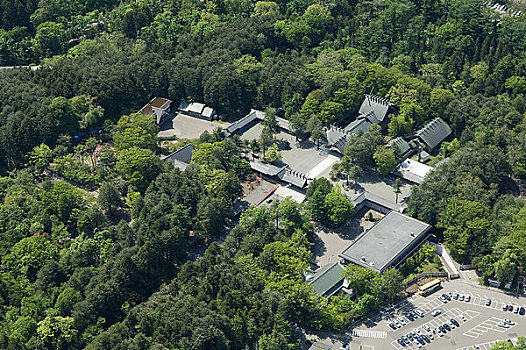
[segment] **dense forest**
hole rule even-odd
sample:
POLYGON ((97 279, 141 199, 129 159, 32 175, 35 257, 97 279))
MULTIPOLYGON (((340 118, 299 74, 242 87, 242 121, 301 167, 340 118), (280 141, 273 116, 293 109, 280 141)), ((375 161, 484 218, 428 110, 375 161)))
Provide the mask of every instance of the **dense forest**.
MULTIPOLYGON (((271 207, 246 210, 235 226, 231 207, 242 191, 241 182, 251 177, 249 164, 242 156, 246 145, 219 132, 201 135, 190 165, 184 172, 160 162, 158 153, 167 153, 156 140, 158 128, 153 120, 134 113, 154 96, 201 101, 215 108, 229 120, 236 120, 253 108, 283 108, 284 116, 299 125, 307 125, 314 115, 319 126, 344 125, 353 120, 366 92, 387 98, 397 107, 388 124, 388 137, 409 135, 435 116, 451 124, 454 134, 434 160, 450 158, 413 191, 408 204, 410 215, 434 225, 437 238, 443 240, 459 263, 472 263, 483 278, 496 278, 517 286, 526 270, 526 208, 524 201, 526 167, 526 18, 501 15, 486 6, 483 0, 285 1, 221 0, 135 0, 0 0, 0 66, 30 65, 36 68, 0 69, 0 213, 0 349, 297 349, 302 329, 341 329, 352 319, 365 314, 384 301, 392 301, 399 288, 400 275, 394 270, 379 277, 357 268, 345 272, 362 297, 356 302, 343 298, 327 300, 313 293, 302 277, 310 262, 313 230, 311 218, 326 224, 342 223, 334 212, 341 208, 337 191, 322 181, 310 186, 307 206, 286 200, 271 207), (222 244, 212 243, 227 230, 231 231, 222 244), (197 260, 200 248, 209 247, 197 260)), ((362 166, 374 166, 369 141, 383 143, 375 130, 356 139, 354 153, 368 155, 362 166)), ((345 216, 353 211, 344 204, 345 216)))

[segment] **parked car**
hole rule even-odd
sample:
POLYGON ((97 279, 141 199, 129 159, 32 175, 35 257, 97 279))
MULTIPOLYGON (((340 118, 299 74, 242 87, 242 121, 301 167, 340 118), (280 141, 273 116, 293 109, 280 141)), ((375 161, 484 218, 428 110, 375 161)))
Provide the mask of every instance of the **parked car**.
POLYGON ((519 312, 520 315, 525 315, 526 311, 524 307, 520 307, 519 312))
POLYGON ((405 320, 401 317, 398 317, 397 320, 401 325, 405 326, 406 324, 405 320))
POLYGON ((470 302, 471 296, 468 294, 465 295, 465 300, 466 302, 470 302))
POLYGON ((519 306, 514 306, 513 312, 516 314, 518 314, 519 310, 519 306))
POLYGON ((425 341, 421 338, 423 337, 418 336, 417 339, 417 340, 421 345, 425 345, 425 341))
POLYGON ((502 310, 505 311, 509 310, 508 309, 508 304, 503 304, 502 310))
POLYGON ((457 327, 461 326, 460 325, 454 318, 451 318, 450 321, 452 323, 457 327))
POLYGON ((451 298, 448 294, 444 293, 443 292, 442 297, 444 297, 447 301, 451 301, 451 298))
POLYGON ((454 293, 453 295, 453 299, 458 300, 459 298, 459 294, 458 293, 454 293))
POLYGON ((432 329, 429 327, 430 326, 426 324, 422 326, 426 331, 430 331, 432 329))
POLYGON ((441 302, 446 303, 447 303, 447 299, 442 296, 440 296, 439 299, 441 302))
POLYGON ((396 327, 396 328, 400 328, 403 326, 397 321, 395 321, 394 324, 396 327))
POLYGON ((459 301, 464 301, 464 295, 462 294, 460 295, 459 296, 459 301))
POLYGON ((404 346, 407 344, 403 341, 404 340, 400 338, 398 340, 397 338, 397 342, 401 345, 404 346))
POLYGON ((423 317, 424 315, 424 313, 418 309, 415 309, 414 312, 416 314, 420 317, 423 317))
POLYGON ((508 328, 510 327, 507 323, 503 322, 499 322, 497 325, 500 327, 504 328, 508 328))
POLYGON ((413 335, 410 333, 409 334, 408 332, 407 337, 410 341, 413 341, 414 339, 413 335))
POLYGON ((448 325, 449 325, 451 329, 455 329, 456 328, 455 324, 454 324, 451 322, 449 322, 448 325))
POLYGON ((460 318, 462 322, 467 322, 467 320, 465 316, 461 315, 460 318))
POLYGON ((510 325, 515 325, 515 322, 509 319, 505 319, 502 321, 510 325))
POLYGON ((446 333, 446 330, 444 326, 442 324, 440 327, 439 325, 439 329, 442 333, 446 333))
POLYGON ((430 333, 427 333, 427 337, 431 340, 434 340, 434 336, 430 333))
POLYGON ((441 311, 437 309, 438 310, 435 310, 432 312, 432 316, 437 316, 441 314, 441 311))
POLYGON ((397 328, 394 323, 390 322, 392 323, 389 323, 389 327, 393 329, 394 330, 398 329, 397 328))
POLYGON ((443 323, 443 327, 448 331, 451 331, 451 327, 446 323, 444 325, 443 323))
POLYGON ((510 305, 508 305, 508 311, 513 311, 513 307, 510 303, 510 305))
POLYGON ((423 340, 427 343, 430 343, 431 342, 429 338, 424 334, 421 336, 423 340))
POLYGON ((485 306, 490 306, 491 304, 491 299, 486 299, 485 304, 485 306))
POLYGON ((415 319, 412 313, 408 313, 405 315, 408 320, 412 322, 415 319))

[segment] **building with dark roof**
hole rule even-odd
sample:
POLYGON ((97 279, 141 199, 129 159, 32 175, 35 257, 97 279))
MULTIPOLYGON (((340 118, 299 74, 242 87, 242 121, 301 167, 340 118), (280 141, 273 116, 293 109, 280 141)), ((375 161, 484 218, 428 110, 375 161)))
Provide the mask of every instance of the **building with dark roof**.
POLYGON ((193 153, 193 145, 189 144, 166 156, 162 156, 160 160, 171 162, 176 167, 184 171, 190 163, 193 153))
POLYGON ((369 127, 373 124, 382 124, 393 105, 387 100, 374 95, 365 95, 365 98, 360 108, 358 117, 353 121, 343 128, 332 126, 328 128, 327 135, 328 145, 335 151, 343 154, 346 143, 349 135, 368 131, 369 127))
POLYGON ((170 114, 170 109, 172 101, 166 98, 158 97, 154 97, 151 101, 141 108, 138 112, 144 115, 151 115, 156 117, 156 123, 161 124, 170 114))
POLYGON ((359 110, 359 114, 365 116, 372 123, 378 124, 382 122, 387 115, 392 105, 388 100, 371 94, 366 94, 363 102, 359 110))
POLYGON ((338 263, 333 263, 324 266, 316 271, 311 277, 306 281, 314 287, 314 292, 320 294, 325 297, 328 298, 339 292, 344 286, 344 279, 343 274, 344 268, 338 263))
POLYGON ((392 211, 380 220, 370 229, 362 234, 338 256, 348 262, 353 263, 380 273, 391 267, 396 267, 414 252, 418 249, 428 236, 431 226, 425 223, 395 211, 392 211))
POLYGON ((450 126, 444 121, 440 118, 435 118, 426 124, 419 130, 415 134, 415 139, 410 142, 410 144, 412 143, 414 147, 420 147, 424 149, 428 152, 430 152, 449 136, 452 132, 450 126))
POLYGON ((411 147, 407 141, 401 137, 397 137, 387 142, 387 147, 393 148, 396 147, 402 159, 404 159, 411 154, 412 150, 411 147))
MULTIPOLYGON (((265 112, 259 110, 251 109, 251 111, 244 117, 228 126, 225 130, 228 136, 236 134, 241 134, 245 131, 249 129, 256 124, 264 120, 265 118, 265 112)), ((275 117, 278 125, 282 130, 286 132, 290 132, 290 128, 289 121, 285 119, 280 117, 275 117)))
POLYGON ((197 102, 193 102, 181 101, 179 105, 179 109, 180 113, 195 117, 204 119, 208 120, 212 120, 216 114, 215 109, 209 107, 202 103, 197 102))

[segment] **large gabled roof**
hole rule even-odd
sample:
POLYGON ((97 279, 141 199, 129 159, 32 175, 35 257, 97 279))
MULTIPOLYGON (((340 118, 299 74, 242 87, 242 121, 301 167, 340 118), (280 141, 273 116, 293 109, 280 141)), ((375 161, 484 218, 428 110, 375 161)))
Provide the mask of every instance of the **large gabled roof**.
POLYGON ((416 136, 422 140, 429 149, 432 149, 439 145, 440 143, 450 135, 452 131, 448 124, 440 118, 435 118, 419 130, 416 132, 416 136))
POLYGON ((173 163, 176 167, 184 171, 190 163, 193 153, 193 145, 189 144, 185 146, 161 159, 164 161, 169 161, 173 163))
POLYGON ((359 114, 366 116, 373 111, 374 117, 370 115, 368 118, 373 123, 379 123, 383 121, 387 114, 391 105, 389 101, 383 98, 379 97, 375 95, 370 94, 365 96, 365 98, 359 110, 359 114))

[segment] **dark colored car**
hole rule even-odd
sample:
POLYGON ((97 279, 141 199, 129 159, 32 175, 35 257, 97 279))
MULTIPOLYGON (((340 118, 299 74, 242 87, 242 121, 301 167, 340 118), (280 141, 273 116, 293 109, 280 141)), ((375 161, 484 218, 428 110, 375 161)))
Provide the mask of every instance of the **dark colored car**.
POLYGON ((451 301, 451 297, 447 294, 446 293, 442 294, 442 298, 443 296, 446 300, 451 301))
POLYGON ((444 324, 443 326, 447 331, 451 331, 451 329, 449 325, 448 324, 444 324))
POLYGON ((519 310, 519 314, 521 315, 525 315, 526 311, 524 307, 521 307, 519 310))
POLYGON ((405 346, 405 342, 400 338, 398 339, 397 340, 397 341, 400 345, 405 346))
POLYGON ((513 307, 510 303, 510 305, 508 305, 508 311, 513 311, 513 307))
POLYGON ((407 338, 411 341, 415 340, 414 339, 412 335, 413 334, 407 334, 407 338))
POLYGON ((397 328, 394 323, 391 322, 389 325, 389 327, 390 327, 394 330, 398 329, 397 328))
POLYGON ((446 333, 446 330, 442 325, 438 327, 439 329, 442 333, 446 333))
POLYGON ((414 317, 411 313, 407 313, 409 314, 406 314, 406 318, 408 318, 411 322, 414 321, 415 318, 414 317))
POLYGON ((420 344, 425 345, 425 343, 423 339, 421 339, 423 338, 419 336, 418 335, 417 340, 420 344))
POLYGON ((431 342, 429 338, 425 335, 422 335, 422 339, 423 338, 425 342, 430 343, 431 342))
POLYGON ((450 319, 451 323, 452 323, 457 327, 459 327, 460 326, 458 322, 454 319, 452 319, 454 318, 450 319))

